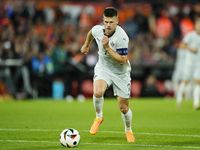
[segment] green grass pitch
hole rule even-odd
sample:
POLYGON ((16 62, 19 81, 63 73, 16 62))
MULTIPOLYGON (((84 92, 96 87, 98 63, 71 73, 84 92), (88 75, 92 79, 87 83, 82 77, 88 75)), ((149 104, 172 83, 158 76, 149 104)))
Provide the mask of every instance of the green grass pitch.
POLYGON ((59 142, 59 136, 62 130, 69 128, 74 128, 78 130, 82 139, 79 144, 75 149, 86 150, 96 150, 100 149, 105 150, 139 150, 152 150, 156 149, 160 150, 195 149, 200 149, 200 111, 193 110, 192 105, 192 101, 183 101, 182 109, 177 109, 175 100, 163 98, 159 99, 152 98, 146 99, 130 99, 130 107, 133 113, 132 128, 136 139, 135 143, 127 143, 124 131, 124 126, 118 106, 117 100, 114 98, 106 98, 104 102, 104 122, 100 125, 99 132, 95 135, 90 135, 89 130, 95 117, 95 113, 92 100, 90 98, 84 102, 75 101, 70 103, 63 100, 60 101, 48 99, 30 100, 6 102, 0 102, 0 150, 62 150, 67 148, 61 146, 59 142))

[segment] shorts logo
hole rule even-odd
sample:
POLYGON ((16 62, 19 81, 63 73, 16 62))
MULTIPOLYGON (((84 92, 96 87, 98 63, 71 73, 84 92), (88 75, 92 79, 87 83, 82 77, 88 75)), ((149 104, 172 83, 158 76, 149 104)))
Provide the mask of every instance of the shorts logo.
POLYGON ((95 79, 97 76, 98 75, 94 75, 93 79, 95 79))
POLYGON ((128 95, 130 98, 130 84, 131 83, 127 84, 128 90, 128 95))

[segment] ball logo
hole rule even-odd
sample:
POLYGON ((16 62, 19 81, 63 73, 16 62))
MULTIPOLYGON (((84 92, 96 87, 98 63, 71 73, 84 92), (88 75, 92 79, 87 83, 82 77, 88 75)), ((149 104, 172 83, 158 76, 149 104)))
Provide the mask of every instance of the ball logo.
POLYGON ((66 129, 61 132, 60 137, 60 142, 62 146, 67 147, 76 147, 78 144, 80 140, 80 135, 78 131, 72 128, 68 128, 70 129, 66 129))

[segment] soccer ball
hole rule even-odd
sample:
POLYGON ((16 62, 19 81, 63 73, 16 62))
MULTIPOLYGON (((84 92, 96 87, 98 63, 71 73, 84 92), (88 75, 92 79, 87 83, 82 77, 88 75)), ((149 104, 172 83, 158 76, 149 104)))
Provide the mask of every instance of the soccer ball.
POLYGON ((80 136, 79 132, 75 129, 71 128, 67 129, 66 129, 61 132, 60 137, 60 142, 62 146, 67 147, 71 147, 69 148, 73 147, 76 147, 78 144, 80 140, 80 136))

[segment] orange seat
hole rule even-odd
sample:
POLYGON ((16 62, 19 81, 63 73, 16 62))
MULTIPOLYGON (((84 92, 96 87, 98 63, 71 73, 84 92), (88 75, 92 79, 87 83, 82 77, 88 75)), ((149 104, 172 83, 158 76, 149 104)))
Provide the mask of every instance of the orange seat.
POLYGON ((92 80, 86 79, 88 80, 85 80, 82 82, 81 89, 83 95, 87 98, 92 98, 93 96, 93 80, 92 80))
POLYGON ((162 81, 158 81, 160 80, 156 81, 156 86, 158 89, 160 93, 165 94, 167 91, 166 86, 165 88, 165 83, 162 81))
POLYGON ((132 80, 131 83, 131 96, 134 97, 139 97, 141 92, 142 85, 141 81, 136 80, 132 80))

